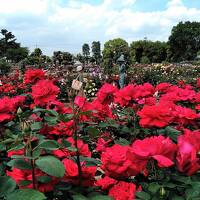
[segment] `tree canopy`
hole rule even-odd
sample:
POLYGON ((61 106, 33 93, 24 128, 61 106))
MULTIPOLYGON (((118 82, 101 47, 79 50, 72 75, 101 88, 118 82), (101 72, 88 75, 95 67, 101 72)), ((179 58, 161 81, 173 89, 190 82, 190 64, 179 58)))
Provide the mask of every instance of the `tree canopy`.
POLYGON ((197 55, 197 53, 200 49, 200 22, 192 22, 186 21, 188 22, 181 22, 177 25, 172 28, 172 31, 168 41, 169 47, 168 54, 168 58, 170 61, 179 62, 185 60, 193 60, 197 55))

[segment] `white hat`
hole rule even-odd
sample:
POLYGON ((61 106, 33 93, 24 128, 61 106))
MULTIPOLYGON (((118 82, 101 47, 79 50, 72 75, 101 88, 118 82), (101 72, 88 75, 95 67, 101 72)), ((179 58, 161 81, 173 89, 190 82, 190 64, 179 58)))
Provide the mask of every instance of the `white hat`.
POLYGON ((83 66, 79 65, 78 67, 77 65, 76 71, 78 72, 83 70, 83 66))

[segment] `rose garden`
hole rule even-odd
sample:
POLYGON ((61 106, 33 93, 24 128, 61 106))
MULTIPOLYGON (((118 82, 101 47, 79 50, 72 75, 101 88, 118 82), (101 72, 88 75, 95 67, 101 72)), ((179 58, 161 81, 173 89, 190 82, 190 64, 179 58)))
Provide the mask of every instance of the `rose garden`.
MULTIPOLYGON (((83 45, 84 55, 77 55, 76 59, 67 52, 55 52, 53 62, 47 63, 48 57, 43 55, 39 48, 25 58, 18 52, 26 50, 13 40, 5 44, 6 40, 0 39, 0 57, 4 56, 0 63, 0 200, 144 200, 200 200, 200 68, 199 61, 195 60, 196 54, 200 55, 200 39, 194 49, 188 48, 179 48, 181 56, 175 48, 178 44, 170 46, 173 39, 167 43, 146 41, 133 42, 130 47, 123 39, 116 39, 105 43, 102 58, 99 42, 93 43, 93 57, 88 57, 88 45, 83 45), (194 60, 190 63, 180 61, 184 59, 194 60), (6 44, 11 46, 5 50, 6 44), (84 65, 79 61, 83 60, 84 65), (78 64, 73 61, 78 60, 78 64)), ((189 25, 198 25, 200 30, 200 23, 189 23, 189 25)), ((178 26, 185 25, 181 22, 174 30, 174 34, 178 26)), ((5 37, 9 32, 4 30, 5 37)))

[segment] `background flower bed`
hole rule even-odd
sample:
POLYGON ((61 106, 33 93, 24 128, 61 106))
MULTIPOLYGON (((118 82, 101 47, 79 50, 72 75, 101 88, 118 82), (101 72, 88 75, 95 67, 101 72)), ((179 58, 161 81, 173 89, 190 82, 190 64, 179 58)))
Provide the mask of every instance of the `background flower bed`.
POLYGON ((200 80, 194 81, 193 86, 182 82, 177 86, 164 82, 154 86, 148 83, 139 85, 131 84, 120 90, 110 84, 104 84, 97 94, 97 98, 90 102, 82 97, 74 97, 71 93, 70 104, 63 104, 59 98, 60 89, 57 84, 58 80, 51 76, 47 76, 42 70, 30 70, 25 73, 22 83, 18 81, 18 72, 11 79, 7 78, 2 82, 2 87, 15 81, 14 92, 10 93, 11 90, 2 90, 4 94, 0 100, 0 120, 1 126, 0 149, 1 155, 0 174, 0 198, 9 199, 63 199, 114 199, 118 200, 147 199, 180 199, 199 199, 200 193, 199 171, 200 167, 199 153, 200 149, 199 113, 200 107, 200 80))

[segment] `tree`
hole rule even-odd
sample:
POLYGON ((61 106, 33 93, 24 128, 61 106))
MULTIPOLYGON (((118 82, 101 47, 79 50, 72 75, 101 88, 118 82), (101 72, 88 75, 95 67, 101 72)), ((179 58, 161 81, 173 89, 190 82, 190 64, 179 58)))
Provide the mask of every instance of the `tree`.
POLYGON ((16 63, 26 58, 27 58, 28 54, 29 53, 28 48, 24 47, 20 47, 18 48, 11 48, 7 50, 6 55, 7 59, 13 61, 11 62, 16 62, 16 63))
POLYGON ((80 61, 82 64, 84 61, 84 56, 80 53, 76 55, 76 60, 80 61))
POLYGON ((43 54, 41 49, 39 48, 35 48, 32 54, 37 57, 43 56, 41 55, 43 54))
POLYGON ((157 41, 155 42, 147 40, 138 40, 140 41, 135 41, 131 43, 130 48, 131 61, 133 62, 144 63, 159 63, 165 61, 167 56, 167 44, 164 42, 157 41))
POLYGON ((128 43, 124 40, 120 38, 118 38, 116 39, 111 40, 107 41, 104 45, 103 54, 103 67, 105 72, 107 72, 111 73, 117 70, 113 68, 114 65, 121 54, 124 54, 125 58, 128 64, 130 60, 130 51, 128 43), (107 69, 108 68, 110 69, 107 69))
POLYGON ((168 43, 169 47, 168 52, 168 59, 169 61, 178 62, 185 60, 193 60, 197 55, 197 53, 200 49, 200 22, 190 22, 188 21, 184 23, 182 22, 172 28, 172 30, 168 43))
POLYGON ((101 45, 99 41, 95 42, 97 41, 93 41, 92 44, 92 55, 97 65, 98 64, 100 63, 101 55, 101 45))
POLYGON ((5 57, 7 53, 7 50, 10 49, 15 49, 20 47, 20 43, 17 43, 16 40, 15 36, 12 33, 5 29, 2 29, 0 33, 4 37, 0 39, 0 55, 1 57, 5 57))
POLYGON ((62 64, 67 65, 72 63, 73 59, 73 55, 68 52, 65 52, 57 51, 53 53, 53 62, 56 64, 62 64))
POLYGON ((86 62, 87 62, 90 54, 90 48, 88 44, 86 42, 84 45, 83 43, 82 49, 82 53, 84 57, 86 62))
POLYGON ((73 55, 71 53, 67 52, 62 52, 62 64, 67 65, 71 64, 73 60, 73 55))

